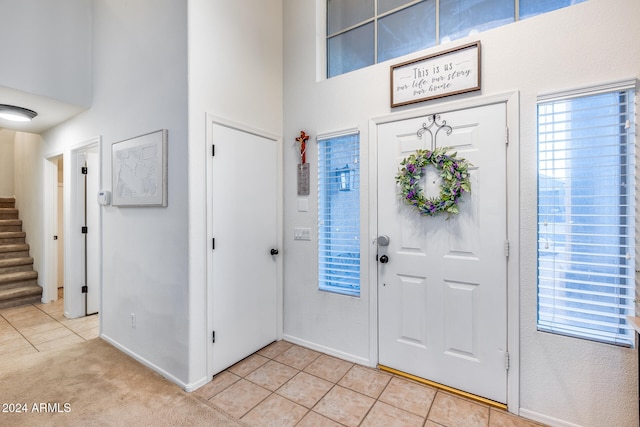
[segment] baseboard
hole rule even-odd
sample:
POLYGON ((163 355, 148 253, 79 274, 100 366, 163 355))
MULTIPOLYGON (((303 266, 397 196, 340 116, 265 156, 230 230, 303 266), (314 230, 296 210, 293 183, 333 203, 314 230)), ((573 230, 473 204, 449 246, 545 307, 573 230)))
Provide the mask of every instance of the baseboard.
POLYGON ((100 338, 107 342, 145 366, 157 373, 166 379, 172 382, 180 387, 184 390, 189 386, 174 376, 143 357, 130 350, 104 334, 100 334, 100 338))
POLYGON ((191 393, 192 392, 205 385, 211 381, 211 378, 205 376, 201 379, 195 382, 187 384, 184 388, 183 386, 184 391, 191 393))
POLYGON ((289 342, 336 357, 353 363, 371 367, 377 366, 368 359, 348 353, 347 353, 328 347, 285 334, 284 333, 283 339, 289 342))
POLYGON ((548 425, 552 427, 581 427, 580 425, 572 423, 532 411, 526 409, 520 408, 519 412, 519 416, 548 425))

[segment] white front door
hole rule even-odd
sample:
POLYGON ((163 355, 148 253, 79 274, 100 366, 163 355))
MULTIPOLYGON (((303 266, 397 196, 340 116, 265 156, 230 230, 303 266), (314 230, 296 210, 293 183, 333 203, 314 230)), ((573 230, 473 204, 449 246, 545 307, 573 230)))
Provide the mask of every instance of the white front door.
POLYGON ((211 252, 208 283, 211 315, 212 345, 209 374, 214 375, 277 339, 277 265, 279 257, 277 212, 278 194, 277 188, 278 148, 277 141, 225 125, 213 123, 211 129, 211 140, 214 146, 214 155, 211 160, 211 252))
POLYGON ((97 201, 97 196, 99 189, 99 160, 98 147, 92 147, 86 153, 86 159, 87 173, 85 177, 85 223, 87 227, 86 242, 86 284, 87 286, 85 315, 94 314, 100 312, 100 297, 101 293, 100 284, 99 230, 99 222, 100 208, 97 201))
MULTIPOLYGON (((378 246, 378 256, 386 255, 388 262, 378 264, 379 340, 379 364, 502 403, 506 403, 507 389, 507 373, 505 361, 507 348, 507 256, 505 248, 507 236, 506 167, 506 104, 498 104, 442 113, 436 123, 445 122, 454 129, 449 136, 444 129, 437 134, 436 147, 452 147, 451 152, 471 162, 471 192, 463 195, 458 215, 421 216, 416 209, 403 203, 400 199, 395 181, 400 162, 418 149, 432 148, 429 133, 418 136, 417 132, 430 118, 423 117, 378 125, 378 233, 389 237, 389 246, 378 246)), ((437 196, 439 189, 437 172, 431 166, 425 170, 421 184, 427 196, 437 196)))

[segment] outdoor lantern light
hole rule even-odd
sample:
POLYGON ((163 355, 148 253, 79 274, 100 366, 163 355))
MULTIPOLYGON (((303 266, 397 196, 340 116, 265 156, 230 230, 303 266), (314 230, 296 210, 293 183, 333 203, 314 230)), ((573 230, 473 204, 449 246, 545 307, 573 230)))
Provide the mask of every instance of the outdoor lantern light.
POLYGON ((12 121, 21 122, 25 122, 30 121, 37 116, 36 112, 28 109, 16 106, 10 105, 0 104, 0 118, 12 121))
POLYGON ((345 167, 337 170, 338 178, 338 186, 340 191, 350 191, 352 184, 351 180, 352 178, 351 170, 347 164, 345 167))

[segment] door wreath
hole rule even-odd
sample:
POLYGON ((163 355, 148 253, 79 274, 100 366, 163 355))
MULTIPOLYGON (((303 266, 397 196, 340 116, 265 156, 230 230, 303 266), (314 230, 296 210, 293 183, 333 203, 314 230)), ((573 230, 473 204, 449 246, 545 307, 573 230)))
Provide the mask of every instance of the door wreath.
POLYGON ((413 154, 402 160, 399 171, 395 178, 396 182, 400 187, 400 191, 404 202, 415 207, 422 216, 435 216, 444 212, 448 213, 448 218, 453 214, 459 214, 458 202, 464 192, 471 192, 468 168, 471 164, 465 159, 456 157, 457 153, 445 154, 449 147, 443 147, 430 150, 419 149, 413 154), (419 183, 425 168, 430 165, 437 169, 442 180, 439 197, 425 197, 419 183))

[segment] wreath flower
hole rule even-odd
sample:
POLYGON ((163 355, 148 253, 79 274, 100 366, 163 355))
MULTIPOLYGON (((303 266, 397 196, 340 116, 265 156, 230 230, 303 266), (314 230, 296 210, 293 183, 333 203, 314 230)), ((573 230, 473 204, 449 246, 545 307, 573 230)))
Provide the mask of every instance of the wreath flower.
POLYGON ((464 192, 471 193, 468 167, 472 165, 465 159, 456 157, 457 153, 445 154, 449 147, 442 147, 431 150, 420 149, 402 161, 395 179, 400 188, 400 193, 405 203, 414 207, 424 216, 435 216, 443 212, 448 213, 448 218, 453 214, 459 214, 458 202, 464 192), (425 197, 419 183, 425 168, 430 165, 437 169, 442 180, 439 197, 425 197))

